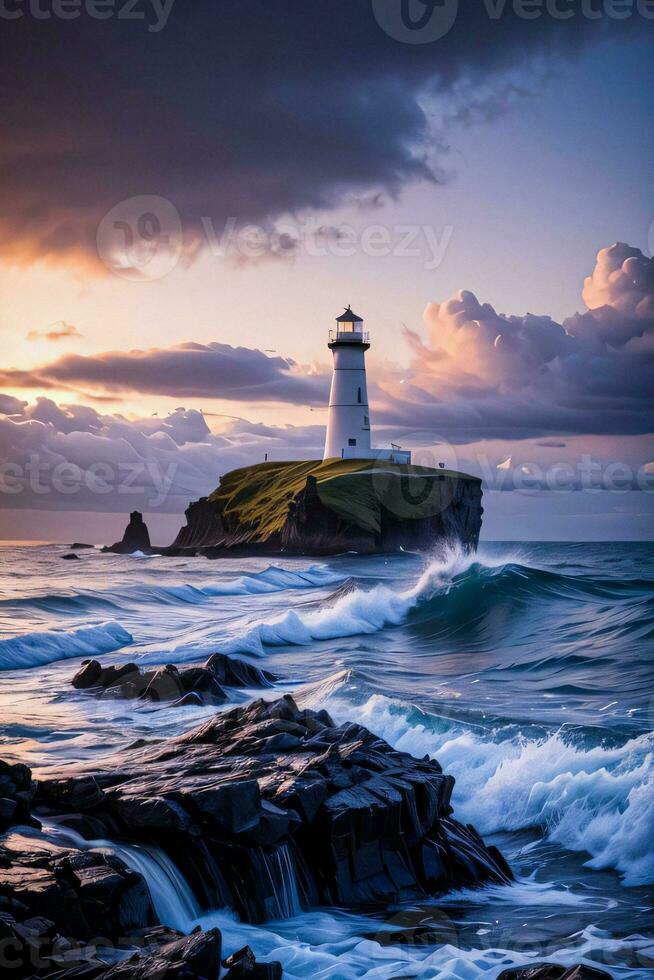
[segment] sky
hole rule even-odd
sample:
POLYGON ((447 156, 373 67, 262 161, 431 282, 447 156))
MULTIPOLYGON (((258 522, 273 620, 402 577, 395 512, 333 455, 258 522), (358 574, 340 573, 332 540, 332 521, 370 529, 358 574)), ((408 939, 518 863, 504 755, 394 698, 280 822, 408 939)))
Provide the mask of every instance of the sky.
POLYGON ((525 20, 520 4, 409 2, 416 21, 425 12, 429 37, 400 21, 400 0, 285 2, 285 8, 253 1, 135 6, 141 18, 127 20, 118 2, 101 22, 86 2, 66 21, 44 0, 39 8, 15 3, 16 16, 2 25, 1 84, 11 95, 0 128, 0 538, 117 538, 130 508, 145 512, 161 543, 173 536, 189 501, 212 490, 223 471, 263 459, 321 457, 331 366, 326 333, 349 302, 372 333, 367 369, 375 444, 401 443, 426 465, 443 462, 483 477, 486 494, 484 536, 499 539, 652 539, 654 488, 652 363, 654 359, 654 13, 647 4, 623 4, 621 19, 609 2, 561 3, 525 20))

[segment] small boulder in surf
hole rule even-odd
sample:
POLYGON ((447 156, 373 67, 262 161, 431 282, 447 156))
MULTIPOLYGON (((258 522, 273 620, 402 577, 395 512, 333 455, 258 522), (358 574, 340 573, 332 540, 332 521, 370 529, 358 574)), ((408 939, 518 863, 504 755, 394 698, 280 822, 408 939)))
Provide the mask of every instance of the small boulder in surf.
POLYGON ((275 675, 268 671, 240 659, 234 658, 222 653, 216 652, 204 663, 204 668, 212 673, 218 682, 224 686, 245 687, 269 687, 278 679, 275 675))
POLYGON ((144 671, 134 663, 104 667, 98 660, 85 660, 72 679, 72 685, 75 689, 102 692, 105 696, 131 700, 140 699, 155 702, 175 702, 179 705, 218 704, 228 699, 223 687, 271 687, 276 678, 273 674, 246 662, 217 652, 211 656, 204 665, 179 668, 172 664, 144 671))

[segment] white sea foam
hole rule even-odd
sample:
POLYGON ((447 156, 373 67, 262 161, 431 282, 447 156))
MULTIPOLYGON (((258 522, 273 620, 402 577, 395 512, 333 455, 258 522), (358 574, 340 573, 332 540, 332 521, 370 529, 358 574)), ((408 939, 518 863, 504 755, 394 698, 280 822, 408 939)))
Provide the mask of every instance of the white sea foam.
POLYGON ((591 854, 587 865, 594 868, 613 868, 622 874, 624 885, 636 885, 654 882, 654 854, 650 845, 654 835, 654 732, 638 736, 619 746, 580 747, 573 734, 555 733, 540 739, 517 738, 496 740, 491 732, 473 731, 444 719, 422 715, 423 720, 415 720, 416 710, 377 694, 358 707, 334 693, 326 705, 337 721, 356 718, 395 747, 419 757, 429 753, 457 778, 453 801, 457 818, 474 824, 481 834, 539 826, 566 848, 591 854))
MULTIPOLYGON (((407 932, 405 921, 381 923, 362 916, 317 911, 307 913, 285 922, 254 927, 237 922, 230 912, 211 913, 199 919, 204 929, 216 926, 221 929, 225 949, 233 949, 248 943, 260 959, 280 961, 287 980, 389 980, 398 976, 429 980, 493 980, 507 967, 530 965, 538 955, 483 944, 481 935, 478 948, 458 948, 456 923, 444 919, 439 925, 445 931, 445 941, 437 945, 395 945, 392 941, 393 931, 407 932)), ((615 979, 643 980, 649 975, 646 965, 651 954, 651 941, 641 935, 619 940, 610 938, 599 930, 588 928, 575 936, 569 947, 547 955, 546 960, 568 966, 582 962, 597 967, 607 963, 615 979), (634 960, 643 962, 643 970, 622 966, 627 945, 634 960)))
POLYGON ((0 670, 28 668, 53 662, 62 659, 85 656, 93 656, 113 652, 132 642, 133 638, 119 623, 111 621, 94 626, 67 631, 32 632, 0 641, 0 670))

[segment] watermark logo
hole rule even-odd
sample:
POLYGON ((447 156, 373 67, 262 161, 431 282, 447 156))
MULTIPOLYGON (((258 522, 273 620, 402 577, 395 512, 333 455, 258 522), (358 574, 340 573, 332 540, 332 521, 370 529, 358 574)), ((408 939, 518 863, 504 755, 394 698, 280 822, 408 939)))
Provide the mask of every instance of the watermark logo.
POLYGON ((411 465, 393 465, 393 459, 379 458, 371 463, 371 477, 373 493, 390 519, 436 519, 450 507, 458 490, 457 480, 448 478, 458 470, 456 453, 453 446, 440 436, 430 435, 429 443, 425 444, 425 431, 407 434, 403 441, 408 445, 418 446, 412 450, 411 465), (425 467, 425 473, 421 476, 419 470, 425 467))
POLYGON ((459 7, 459 0, 373 0, 373 12, 378 23, 389 36, 401 42, 414 45, 432 43, 446 36, 454 25, 457 18, 459 7))
POLYGON ((151 281, 165 277, 176 267, 182 252, 183 244, 182 225, 179 213, 173 204, 165 198, 154 195, 140 195, 125 200, 114 206, 104 217, 98 227, 96 238, 98 255, 107 268, 118 276, 134 281, 151 281))

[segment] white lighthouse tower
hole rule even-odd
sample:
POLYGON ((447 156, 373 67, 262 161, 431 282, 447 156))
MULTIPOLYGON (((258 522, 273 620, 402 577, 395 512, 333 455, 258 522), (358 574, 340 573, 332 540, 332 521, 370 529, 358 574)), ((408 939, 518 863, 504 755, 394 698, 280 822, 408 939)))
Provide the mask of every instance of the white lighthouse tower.
POLYGON ((369 348, 369 334, 363 330, 363 320, 348 307, 344 313, 336 318, 336 330, 330 330, 328 347, 333 351, 333 373, 331 385, 324 459, 336 457, 359 458, 369 458, 371 454, 370 420, 366 380, 365 353, 369 348))
POLYGON ((328 346, 332 350, 334 364, 331 386, 324 456, 324 460, 334 458, 384 460, 397 464, 410 464, 411 453, 396 446, 386 449, 372 449, 371 444, 371 430, 366 378, 365 353, 370 348, 370 336, 363 328, 363 320, 348 307, 336 320, 336 329, 330 330, 328 346))

